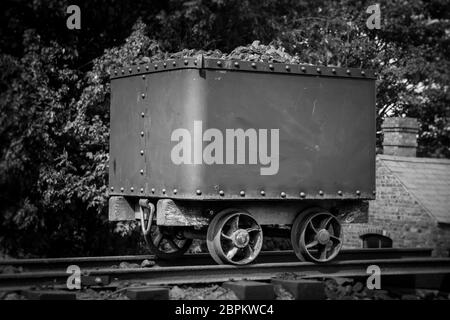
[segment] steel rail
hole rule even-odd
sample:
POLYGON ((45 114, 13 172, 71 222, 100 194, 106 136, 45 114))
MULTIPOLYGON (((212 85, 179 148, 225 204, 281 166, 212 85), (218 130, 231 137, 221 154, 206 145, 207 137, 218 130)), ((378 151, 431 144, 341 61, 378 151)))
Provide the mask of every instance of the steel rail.
MULTIPOLYGON (((382 276, 418 275, 450 275, 450 258, 404 258, 402 259, 380 259, 339 261, 327 264, 317 264, 306 262, 293 262, 253 264, 245 266, 221 265, 189 266, 182 266, 143 268, 89 270, 88 274, 95 277, 108 276, 114 281, 126 281, 144 283, 148 285, 186 284, 199 283, 214 283, 240 279, 255 280, 269 280, 282 274, 294 274, 304 277, 362 277, 367 276, 367 266, 376 265, 380 268, 382 276)), ((41 285, 64 285, 69 275, 62 271, 43 271, 41 272, 29 272, 6 274, 0 274, 0 288, 21 287, 41 285)))
MULTIPOLYGON (((20 267, 25 271, 65 270, 70 265, 76 265, 83 269, 110 268, 123 262, 130 264, 139 264, 145 260, 155 261, 157 266, 164 266, 203 265, 216 264, 207 253, 201 253, 199 254, 187 254, 175 260, 169 261, 159 260, 153 255, 137 255, 115 256, 79 257, 55 258, 29 259, 10 259, 0 260, 0 268, 7 266, 20 267)), ((430 257, 432 252, 431 248, 366 248, 362 249, 349 249, 341 250, 335 261, 370 259, 395 259, 417 257, 430 257)), ((282 251, 262 251, 254 263, 286 262, 299 262, 292 250, 284 250, 282 251)))

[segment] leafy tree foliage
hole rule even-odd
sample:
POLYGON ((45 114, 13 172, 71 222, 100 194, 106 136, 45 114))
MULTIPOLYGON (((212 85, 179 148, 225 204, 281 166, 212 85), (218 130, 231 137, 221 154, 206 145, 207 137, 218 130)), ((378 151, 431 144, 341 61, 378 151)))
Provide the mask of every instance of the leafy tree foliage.
POLYGON ((0 146, 0 243, 2 250, 13 255, 49 255, 104 254, 138 250, 136 234, 123 239, 122 234, 132 234, 133 225, 107 223, 106 197, 109 127, 109 72, 113 67, 168 57, 169 53, 184 50, 181 54, 194 54, 201 50, 209 54, 230 53, 229 58, 248 50, 272 50, 280 57, 313 64, 370 68, 378 71, 377 92, 378 126, 386 116, 405 114, 420 120, 419 151, 421 156, 450 157, 449 96, 449 2, 444 0, 381 1, 381 29, 369 30, 366 25, 368 1, 228 0, 112 1, 96 0, 80 3, 82 15, 81 31, 70 31, 65 28, 66 8, 71 2, 63 0, 7 1, 7 9, 0 13, 0 146), (255 39, 272 46, 235 49, 234 48, 252 43, 255 39))

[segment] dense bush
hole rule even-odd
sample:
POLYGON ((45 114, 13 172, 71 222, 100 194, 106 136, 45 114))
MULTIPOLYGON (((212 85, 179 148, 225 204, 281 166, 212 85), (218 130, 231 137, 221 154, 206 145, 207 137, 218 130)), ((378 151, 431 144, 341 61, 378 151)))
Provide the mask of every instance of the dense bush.
POLYGON ((25 37, 27 51, 21 59, 3 55, 2 65, 9 71, 3 74, 3 83, 8 83, 8 88, 2 95, 1 103, 2 115, 1 135, 3 142, 8 144, 2 155, 0 171, 2 194, 9 194, 8 198, 2 199, 1 242, 4 249, 11 254, 34 254, 61 255, 111 253, 121 249, 116 234, 128 233, 127 225, 117 224, 114 234, 111 226, 107 224, 106 205, 109 123, 109 70, 116 65, 133 63, 141 59, 145 50, 146 55, 151 54, 154 43, 144 36, 144 26, 139 24, 123 46, 105 51, 104 55, 94 61, 93 69, 85 74, 68 68, 66 62, 74 58, 74 52, 67 51, 54 42, 45 47, 37 35, 28 32, 25 37))
POLYGON ((1 251, 14 255, 47 255, 108 254, 141 250, 138 234, 133 232, 133 225, 108 223, 106 205, 109 123, 109 73, 113 67, 199 53, 226 58, 298 62, 315 64, 371 68, 379 73, 377 96, 378 126, 386 115, 408 114, 419 118, 421 125, 419 149, 421 156, 450 157, 450 131, 448 122, 449 44, 449 4, 445 1, 382 2, 382 29, 369 31, 365 25, 367 4, 357 1, 315 1, 308 3, 290 0, 274 1, 231 1, 205 0, 187 1, 173 0, 163 4, 148 5, 146 1, 137 1, 131 5, 124 1, 113 1, 107 4, 100 0, 90 2, 82 6, 82 13, 91 18, 82 20, 82 31, 71 33, 62 28, 67 0, 41 0, 31 2, 19 1, 2 13, 0 63, 0 239, 1 251), (54 8, 56 17, 49 17, 45 8, 54 8), (139 16, 143 18, 130 29, 139 16))

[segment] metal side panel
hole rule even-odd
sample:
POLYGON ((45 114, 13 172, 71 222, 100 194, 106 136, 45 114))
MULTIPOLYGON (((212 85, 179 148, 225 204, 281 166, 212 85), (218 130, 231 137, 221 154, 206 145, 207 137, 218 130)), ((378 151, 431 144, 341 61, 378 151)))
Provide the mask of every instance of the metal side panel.
POLYGON ((183 69, 112 79, 110 173, 110 194, 199 200, 207 199, 372 199, 375 186, 375 81, 371 79, 275 74, 224 70, 183 69), (256 140, 250 146, 246 138, 244 147, 245 157, 243 163, 238 164, 236 139, 233 148, 227 148, 227 130, 243 129, 256 140), (218 163, 206 164, 204 155, 211 143, 202 135, 209 129, 218 129, 212 131, 216 145, 215 152, 209 153, 218 163), (182 140, 191 147, 176 155, 185 156, 189 163, 175 164, 171 155, 174 149, 182 140), (265 174, 262 169, 271 165, 262 163, 262 155, 271 155, 275 143, 279 145, 279 155, 273 158, 271 164, 279 169, 265 174), (175 129, 184 134, 182 139, 171 139, 175 129), (279 138, 271 144, 273 130, 278 130, 279 138), (227 155, 231 155, 233 164, 227 164, 227 155))

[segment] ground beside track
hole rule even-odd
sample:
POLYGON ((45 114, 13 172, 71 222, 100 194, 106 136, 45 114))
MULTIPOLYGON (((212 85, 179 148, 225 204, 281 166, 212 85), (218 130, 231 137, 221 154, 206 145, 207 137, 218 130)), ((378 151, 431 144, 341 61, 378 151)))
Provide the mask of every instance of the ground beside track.
MULTIPOLYGON (((334 278, 325 280, 324 279, 326 299, 333 300, 450 300, 450 293, 437 290, 414 288, 389 288, 378 290, 369 290, 360 279, 346 278, 334 278)), ((181 285, 169 286, 169 300, 238 300, 235 294, 229 289, 225 288, 220 284, 211 284, 207 285, 181 285)), ((143 286, 146 283, 137 283, 121 282, 112 287, 107 290, 87 288, 76 291, 77 300, 128 300, 126 293, 126 288, 143 286)), ((0 292, 0 300, 27 300, 26 294, 20 291, 14 291, 0 292)), ((294 296, 280 286, 274 286, 276 296, 275 300, 293 300, 294 296)), ((44 290, 52 290, 52 287, 45 287, 44 290)), ((41 289, 37 287, 32 289, 41 289)))

